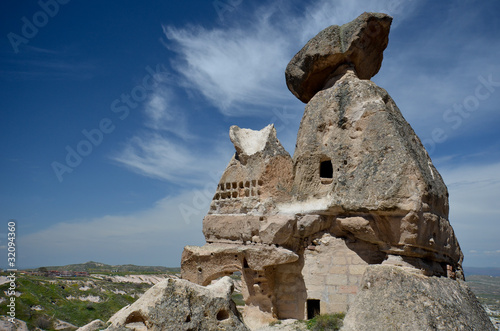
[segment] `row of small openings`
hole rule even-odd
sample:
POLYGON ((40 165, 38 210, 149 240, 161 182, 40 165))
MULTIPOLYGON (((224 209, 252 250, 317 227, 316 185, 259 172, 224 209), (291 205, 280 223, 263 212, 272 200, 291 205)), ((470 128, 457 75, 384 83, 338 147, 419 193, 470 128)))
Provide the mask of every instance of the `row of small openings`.
POLYGON ((239 191, 235 191, 229 192, 227 191, 219 193, 216 193, 213 199, 216 200, 220 200, 236 198, 241 197, 241 198, 246 197, 250 197, 259 196, 262 192, 258 189, 248 189, 248 188, 243 191, 237 192, 239 191))
POLYGON ((219 184, 217 190, 220 191, 239 189, 254 187, 262 186, 264 181, 260 180, 250 180, 252 181, 248 181, 244 182, 242 181, 238 183, 236 182, 219 184))

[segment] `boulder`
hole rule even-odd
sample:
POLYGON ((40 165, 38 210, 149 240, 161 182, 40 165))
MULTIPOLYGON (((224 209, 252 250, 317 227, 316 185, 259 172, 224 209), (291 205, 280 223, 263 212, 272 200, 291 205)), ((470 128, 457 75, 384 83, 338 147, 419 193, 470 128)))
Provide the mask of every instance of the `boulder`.
POLYGON ((97 319, 77 329, 76 331, 97 331, 106 328, 106 323, 99 319, 97 319))
POLYGON ((360 79, 371 79, 380 69, 383 57, 383 52, 387 45, 392 17, 381 13, 364 13, 354 20, 341 26, 335 25, 326 28, 313 38, 292 58, 285 71, 286 81, 289 90, 300 100, 306 103, 319 91, 323 89, 329 80, 342 73, 346 66, 354 68, 360 79))
POLYGON ((423 331, 440 330, 495 330, 490 320, 473 293, 464 281, 441 277, 427 277, 411 271, 411 269, 389 266, 374 265, 367 268, 363 277, 359 292, 354 302, 350 307, 344 320, 343 331, 408 331, 419 330, 423 331))
POLYGON ((110 331, 125 330, 194 330, 204 331, 209 330, 237 330, 244 331, 248 330, 242 321, 241 317, 231 297, 234 287, 231 278, 225 277, 214 284, 205 287, 194 284, 186 280, 167 279, 157 284, 150 289, 135 302, 123 308, 109 319, 110 326, 106 330, 110 331))
POLYGON ((0 330, 7 331, 28 331, 28 329, 27 325, 24 321, 14 318, 14 322, 10 322, 10 317, 1 315, 3 316, 0 316, 0 330))

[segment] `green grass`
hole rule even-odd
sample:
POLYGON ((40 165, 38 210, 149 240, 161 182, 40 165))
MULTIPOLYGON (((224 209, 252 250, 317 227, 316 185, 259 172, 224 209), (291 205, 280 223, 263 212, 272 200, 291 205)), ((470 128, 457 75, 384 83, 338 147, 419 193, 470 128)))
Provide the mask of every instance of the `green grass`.
POLYGON ((342 326, 345 315, 344 313, 337 313, 335 314, 329 314, 319 315, 308 321, 306 323, 308 329, 314 331, 335 331, 340 330, 341 326, 342 326))
POLYGON ((238 293, 233 293, 232 296, 232 300, 235 302, 236 306, 244 306, 245 304, 242 294, 238 293))
MULTIPOLYGON (((30 330, 43 325, 45 330, 52 330, 51 324, 54 319, 59 319, 81 327, 95 319, 107 320, 122 307, 132 303, 152 285, 145 284, 125 283, 114 283, 103 280, 98 280, 91 278, 85 280, 63 279, 55 279, 39 277, 35 277, 28 275, 18 275, 16 281, 17 291, 23 293, 16 300, 16 317, 26 322, 30 330), (102 301, 97 303, 78 300, 82 296, 98 296, 102 301), (125 291, 128 295, 114 294, 117 290, 125 291), (89 285, 90 289, 83 291, 79 287, 89 285), (44 310, 33 310, 37 306, 41 306, 44 310), (66 299, 73 296, 78 299, 66 299)), ((8 290, 9 284, 2 284, 0 288, 0 297, 6 297, 4 291, 8 290)), ((0 315, 6 315, 7 311, 6 304, 1 304, 0 309, 0 315)))

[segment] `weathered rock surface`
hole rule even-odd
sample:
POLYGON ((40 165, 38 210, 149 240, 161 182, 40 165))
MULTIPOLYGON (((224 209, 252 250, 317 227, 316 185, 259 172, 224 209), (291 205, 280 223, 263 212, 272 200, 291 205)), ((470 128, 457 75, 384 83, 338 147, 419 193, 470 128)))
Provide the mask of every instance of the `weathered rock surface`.
MULTIPOLYGON (((414 270, 412 276, 416 287, 433 287, 437 291, 432 275, 450 277, 442 283, 454 290, 451 284, 463 284, 452 279, 462 279, 462 253, 448 218, 448 192, 443 180, 432 163, 424 147, 387 92, 369 80, 380 68, 392 18, 384 14, 364 13, 352 22, 342 26, 332 26, 319 33, 293 58, 286 70, 287 84, 292 93, 307 104, 299 129, 293 160, 276 138, 276 131, 271 125, 259 131, 231 127, 230 136, 236 151, 220 180, 208 214, 203 221, 203 231, 207 244, 201 247, 186 246, 182 255, 181 270, 183 278, 204 285, 221 276, 241 271, 245 321, 254 328, 276 319, 308 319, 319 313, 345 312, 354 301, 360 289, 363 272, 372 265, 382 265, 388 268, 404 267, 414 270)), ((461 291, 454 298, 468 300, 470 292, 461 291)), ((409 282, 400 286, 414 286, 409 282)))
POLYGON ((259 131, 243 129, 233 125, 230 130, 230 137, 235 147, 236 152, 230 161, 220 180, 208 214, 245 214, 269 212, 276 202, 284 201, 289 198, 289 193, 292 181, 293 166, 291 158, 276 137, 276 130, 272 124, 259 131))
POLYGON ((264 271, 267 267, 294 262, 298 260, 298 256, 292 251, 279 247, 267 245, 238 245, 208 244, 201 247, 195 246, 185 246, 182 257, 183 265, 181 272, 182 278, 199 284, 206 285, 215 279, 222 276, 229 275, 236 271, 242 271, 242 265, 255 271, 264 271))
POLYGON ((125 307, 109 319, 110 326, 106 330, 110 331, 123 330, 189 330, 197 330, 201 331, 212 330, 225 330, 229 331, 236 330, 249 330, 243 323, 234 303, 231 299, 233 288, 232 280, 228 277, 224 277, 214 284, 205 287, 197 285, 185 280, 167 279, 155 285, 131 305, 125 307))
MULTIPOLYGON (((360 80, 352 69, 348 71, 331 87, 317 93, 307 106, 300 126, 293 160, 295 172, 292 193, 295 199, 279 207, 286 212, 337 215, 340 229, 345 233, 367 242, 378 245, 382 251, 391 254, 430 259, 459 269, 463 258, 458 242, 448 220, 448 191, 440 175, 434 166, 421 142, 386 91, 368 80, 360 80)), ((438 275, 447 273, 442 267, 436 266, 438 275)))
POLYGON ((18 319, 14 319, 14 323, 10 322, 8 316, 0 316, 0 330, 7 331, 28 331, 28 329, 27 324, 23 321, 18 319))
POLYGON ((460 280, 453 280, 448 278, 428 277, 413 273, 404 268, 385 266, 371 266, 366 269, 359 292, 354 302, 350 307, 344 320, 343 331, 408 331, 419 330, 423 331, 440 330, 495 330, 486 313, 466 283, 460 280))
POLYGON ((77 331, 97 331, 106 328, 106 323, 101 320, 97 319, 77 329, 77 331))
POLYGON ((287 85, 289 89, 297 98, 306 103, 332 79, 341 74, 342 66, 352 66, 360 79, 371 79, 380 69, 383 57, 383 52, 388 43, 388 38, 392 17, 379 13, 364 13, 356 19, 341 26, 333 25, 325 29, 309 41, 293 58, 288 65, 285 72, 287 85))

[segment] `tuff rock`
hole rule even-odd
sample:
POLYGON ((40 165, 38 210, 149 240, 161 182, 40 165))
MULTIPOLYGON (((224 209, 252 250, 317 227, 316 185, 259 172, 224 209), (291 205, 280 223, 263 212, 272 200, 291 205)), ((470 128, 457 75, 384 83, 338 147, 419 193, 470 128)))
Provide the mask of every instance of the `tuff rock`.
POLYGON ((136 302, 123 308, 110 318, 108 322, 109 326, 106 330, 110 331, 127 330, 155 330, 159 331, 166 330, 197 330, 202 331, 211 330, 244 331, 249 330, 243 323, 234 303, 230 298, 234 288, 232 281, 229 277, 224 277, 214 284, 205 287, 194 284, 189 281, 169 278, 155 285, 140 297, 136 302))
MULTIPOLYGON (((296 148, 293 159, 295 174, 292 190, 293 200, 282 205, 281 209, 301 213, 310 213, 311 204, 315 212, 336 216, 340 235, 351 236, 378 246, 380 250, 389 254, 420 258, 450 265, 459 270, 463 257, 457 240, 448 220, 448 192, 442 178, 432 163, 420 140, 403 117, 397 106, 387 92, 370 81, 359 79, 353 70, 348 69, 344 74, 331 88, 318 92, 307 105, 298 133, 296 148)), ((434 272, 446 274, 445 269, 434 272)))
POLYGON ((419 330, 423 331, 442 330, 495 330, 484 310, 466 283, 460 280, 454 280, 443 277, 427 277, 417 274, 406 268, 387 266, 370 266, 365 271, 358 295, 349 309, 344 321, 343 331, 408 331, 419 330))
POLYGON ((0 330, 7 331, 27 331, 29 330, 26 323, 24 321, 17 319, 13 318, 13 323, 8 316, 0 316, 0 330))
MULTIPOLYGON (((320 313, 345 312, 362 295, 372 271, 371 266, 382 265, 380 270, 411 270, 411 277, 403 276, 393 291, 399 303, 405 290, 410 294, 413 285, 424 296, 429 288, 437 292, 441 284, 458 300, 465 300, 464 305, 453 310, 476 315, 475 319, 459 319, 466 329, 473 323, 489 324, 463 283, 462 261, 463 255, 448 217, 449 208, 447 188, 421 142, 388 93, 369 80, 379 70, 392 19, 385 14, 366 13, 342 27, 330 26, 312 39, 292 60, 286 70, 287 84, 294 95, 308 103, 301 121, 293 159, 283 148, 272 125, 258 131, 231 126, 229 136, 236 150, 219 182, 207 216, 202 220, 206 243, 203 247, 186 246, 182 255, 181 278, 206 286, 219 277, 241 271, 245 323, 254 328, 276 319, 308 319, 320 313)), ((446 293, 436 293, 430 302, 447 308, 446 293)), ((372 292, 374 305, 382 291, 372 292)), ((420 314, 427 302, 419 299, 420 314)))
POLYGON ((269 212, 276 202, 280 202, 288 200, 292 181, 292 159, 276 137, 276 130, 272 124, 259 131, 244 129, 234 126, 230 127, 230 138, 234 145, 236 151, 223 174, 218 185, 209 213, 214 215, 269 212))
POLYGON ((76 331, 96 331, 101 330, 106 328, 106 323, 99 319, 97 319, 77 329, 76 331))
POLYGON ((323 89, 328 82, 333 80, 340 75, 345 66, 354 68, 359 79, 371 79, 380 69, 383 57, 383 52, 388 43, 388 38, 392 17, 385 14, 365 12, 353 21, 341 26, 335 25, 326 28, 308 42, 293 58, 288 65, 285 72, 287 85, 290 91, 300 100, 306 103, 319 91, 323 89))

